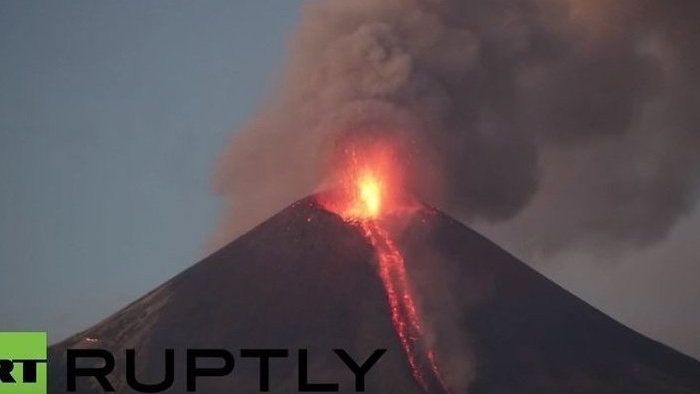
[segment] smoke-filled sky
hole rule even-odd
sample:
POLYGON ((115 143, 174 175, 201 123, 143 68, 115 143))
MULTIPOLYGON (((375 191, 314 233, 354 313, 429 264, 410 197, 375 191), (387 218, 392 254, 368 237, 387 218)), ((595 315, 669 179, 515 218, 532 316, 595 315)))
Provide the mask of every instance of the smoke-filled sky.
POLYGON ((639 247, 663 238, 678 219, 688 214, 695 204, 700 183, 700 139, 697 116, 700 55, 695 52, 700 7, 696 1, 625 0, 613 3, 605 0, 442 0, 344 0, 307 3, 300 23, 292 37, 290 54, 276 88, 247 125, 236 133, 221 161, 215 187, 231 201, 221 232, 225 241, 247 223, 255 223, 291 199, 306 194, 323 180, 336 146, 355 139, 387 135, 407 141, 402 153, 410 187, 424 199, 469 221, 495 223, 517 219, 524 222, 532 239, 532 250, 547 252, 574 247, 639 247))
POLYGON ((317 187, 340 141, 385 135, 402 140, 414 192, 475 227, 558 282, 626 324, 700 358, 700 314, 694 304, 700 297, 700 248, 696 241, 700 220, 696 209, 700 179, 699 96, 698 3, 693 1, 516 0, 329 0, 316 2, 268 1, 243 2, 131 1, 116 3, 29 1, 4 2, 0 7, 0 175, 3 182, 0 229, 1 300, 29 290, 29 303, 0 302, 0 329, 48 329, 55 340, 97 321, 196 260, 210 234, 209 244, 219 245, 317 187), (213 185, 223 204, 211 194, 208 183, 213 171, 213 185))

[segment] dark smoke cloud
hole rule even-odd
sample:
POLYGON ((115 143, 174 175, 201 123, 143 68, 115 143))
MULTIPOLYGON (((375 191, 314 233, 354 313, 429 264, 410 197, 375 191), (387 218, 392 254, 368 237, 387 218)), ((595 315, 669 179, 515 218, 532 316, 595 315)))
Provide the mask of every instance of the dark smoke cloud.
POLYGON ((271 99, 233 139, 221 157, 215 179, 216 190, 228 199, 227 212, 214 242, 217 247, 299 197, 316 190, 327 176, 328 164, 344 141, 384 132, 401 141, 411 188, 422 198, 462 218, 480 223, 514 220, 528 232, 523 242, 533 249, 555 250, 579 244, 613 246, 650 243, 659 239, 695 205, 700 177, 699 87, 700 53, 696 48, 699 36, 700 3, 694 0, 331 0, 306 3, 299 28, 291 41, 289 63, 271 99))

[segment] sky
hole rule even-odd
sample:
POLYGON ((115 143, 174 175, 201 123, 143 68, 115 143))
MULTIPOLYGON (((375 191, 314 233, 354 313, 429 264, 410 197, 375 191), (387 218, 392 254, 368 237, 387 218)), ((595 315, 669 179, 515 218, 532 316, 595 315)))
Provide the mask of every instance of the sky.
POLYGON ((203 257, 206 241, 216 219, 219 203, 208 186, 215 157, 235 127, 244 121, 262 95, 284 56, 285 35, 294 24, 298 8, 296 1, 133 1, 103 2, 72 0, 68 2, 42 1, 0 1, 0 181, 0 330, 48 330, 52 342, 90 326, 203 257))
MULTIPOLYGON (((48 330, 52 343, 92 325, 202 258, 221 211, 221 202, 211 191, 210 182, 216 158, 233 132, 248 120, 269 89, 284 62, 287 36, 298 21, 300 1, 137 1, 101 2, 75 0, 69 1, 1 1, 0 7, 0 232, 0 330, 48 330)), ((580 254, 559 255, 556 262, 529 261, 538 269, 578 295, 631 327, 700 358, 700 342, 695 338, 700 322, 694 302, 700 295, 693 273, 699 262, 694 236, 700 228, 700 215, 697 211, 674 228, 666 241, 649 249, 628 253, 601 264, 590 262, 603 257, 580 254)), ((517 250, 517 244, 506 244, 508 250, 517 250)), ((498 239, 498 230, 488 234, 498 239)))

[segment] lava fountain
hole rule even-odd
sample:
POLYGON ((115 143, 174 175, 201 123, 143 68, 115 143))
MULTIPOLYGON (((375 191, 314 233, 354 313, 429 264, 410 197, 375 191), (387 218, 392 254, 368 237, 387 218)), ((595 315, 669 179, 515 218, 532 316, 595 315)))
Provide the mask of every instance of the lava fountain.
POLYGON ((378 262, 378 272, 384 286, 390 308, 393 325, 402 345, 413 377, 425 392, 433 394, 445 394, 449 393, 442 379, 434 351, 427 342, 424 327, 419 314, 405 267, 404 259, 393 238, 386 223, 390 216, 410 214, 416 204, 396 192, 400 189, 400 173, 395 163, 391 149, 380 147, 376 147, 360 155, 354 150, 350 152, 349 159, 340 172, 339 187, 324 197, 321 202, 326 209, 339 215, 347 222, 357 225, 374 249, 378 262))

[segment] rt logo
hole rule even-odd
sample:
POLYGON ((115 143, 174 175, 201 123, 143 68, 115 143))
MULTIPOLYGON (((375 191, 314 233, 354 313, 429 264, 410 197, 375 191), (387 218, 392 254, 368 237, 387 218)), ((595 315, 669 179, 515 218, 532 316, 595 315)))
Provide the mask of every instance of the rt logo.
POLYGON ((47 353, 47 334, 43 332, 0 332, 0 394, 47 394, 47 369, 46 365, 47 353))

